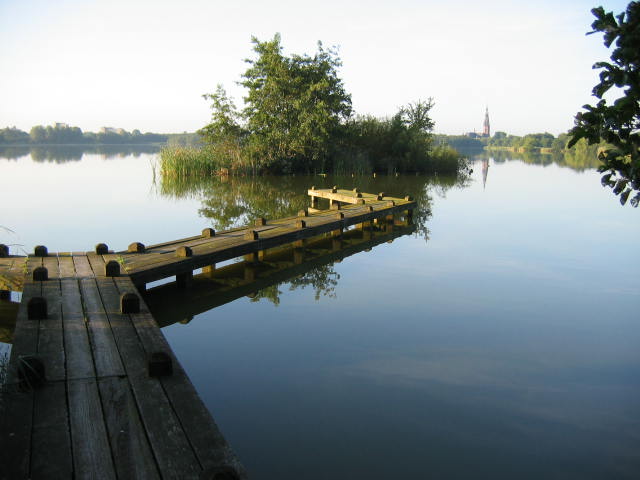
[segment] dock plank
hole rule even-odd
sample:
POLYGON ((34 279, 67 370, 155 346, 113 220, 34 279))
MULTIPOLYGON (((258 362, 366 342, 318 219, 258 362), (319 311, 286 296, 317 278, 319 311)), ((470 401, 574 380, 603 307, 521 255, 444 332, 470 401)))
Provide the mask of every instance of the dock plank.
POLYGON ((158 479, 160 475, 145 433, 137 406, 127 378, 123 377, 110 377, 98 379, 98 385, 103 405, 106 424, 118 478, 147 479, 158 479))
POLYGON ((73 464, 67 404, 67 394, 65 382, 48 382, 34 392, 34 417, 31 438, 32 446, 31 465, 30 472, 31 478, 63 479, 72 478, 73 474, 73 464))
POLYGON ((124 363, 136 403, 155 458, 162 476, 172 478, 181 478, 199 473, 201 468, 187 437, 166 396, 159 380, 148 376, 146 368, 147 351, 138 335, 135 322, 130 316, 119 313, 119 297, 125 291, 136 291, 128 277, 119 277, 120 282, 128 281, 120 292, 113 279, 105 279, 100 281, 100 289, 117 344, 123 356, 127 359, 124 363))
POLYGON ((46 374, 46 384, 34 391, 34 401, 32 439, 31 475, 36 478, 69 478, 72 472, 72 457, 67 404, 67 393, 65 385, 66 369, 59 273, 57 257, 51 256, 43 259, 43 265, 48 269, 48 280, 41 282, 42 296, 47 300, 47 318, 39 321, 38 344, 38 354, 44 363, 46 374))
POLYGON ((116 477, 111 455, 111 450, 106 431, 96 379, 85 379, 69 380, 68 385, 68 394, 71 434, 73 449, 73 461, 76 478, 114 479, 116 477))

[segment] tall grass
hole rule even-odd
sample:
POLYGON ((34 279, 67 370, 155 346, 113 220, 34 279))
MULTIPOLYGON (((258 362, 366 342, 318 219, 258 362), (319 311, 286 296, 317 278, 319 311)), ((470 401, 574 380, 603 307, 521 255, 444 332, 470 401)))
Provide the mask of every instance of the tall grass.
MULTIPOLYGON (((210 177, 216 175, 256 174, 256 166, 250 162, 251 156, 241 148, 227 144, 218 144, 200 147, 184 146, 170 146, 162 148, 160 154, 160 174, 163 179, 178 178, 210 177)), ((402 158, 374 158, 379 153, 356 148, 337 152, 326 166, 329 172, 324 172, 325 166, 318 166, 322 173, 353 174, 369 174, 373 172, 391 174, 397 172, 414 172, 448 174, 456 174, 464 167, 465 163, 458 152, 449 146, 441 145, 420 155, 414 159, 406 161, 402 158)), ((271 173, 282 173, 277 171, 271 173)))
POLYGON ((440 145, 432 150, 429 155, 429 161, 427 164, 427 169, 428 173, 448 174, 456 174, 462 171, 466 167, 467 163, 461 156, 459 152, 453 148, 447 145, 440 145))
POLYGON ((210 148, 204 147, 200 148, 196 147, 174 146, 162 148, 160 154, 160 172, 163 177, 179 177, 202 176, 209 176, 217 174, 220 170, 220 166, 216 160, 214 155, 210 148))

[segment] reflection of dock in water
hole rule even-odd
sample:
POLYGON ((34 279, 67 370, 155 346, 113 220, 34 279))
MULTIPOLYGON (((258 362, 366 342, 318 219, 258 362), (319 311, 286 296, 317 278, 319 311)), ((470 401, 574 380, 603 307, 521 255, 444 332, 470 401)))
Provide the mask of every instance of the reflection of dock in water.
POLYGON ((284 282, 319 267, 336 262, 363 251, 367 251, 385 242, 392 242, 395 238, 413 233, 415 228, 400 222, 386 221, 362 228, 345 231, 340 238, 329 235, 314 238, 307 241, 303 247, 286 246, 268 251, 257 262, 246 260, 215 269, 209 272, 195 275, 189 289, 180 288, 176 283, 165 284, 148 290, 144 297, 160 327, 178 322, 187 323, 194 316, 245 296, 251 296, 260 290, 284 282))
MULTIPOLYGON (((394 237, 378 237, 371 223, 383 224, 398 213, 409 220, 416 203, 411 199, 329 189, 330 210, 302 211, 295 217, 274 220, 258 219, 254 225, 217 233, 207 228, 202 234, 147 247, 135 241, 126 252, 112 253, 105 244, 98 244, 94 253, 50 253, 41 245, 28 257, 10 255, 8 247, 0 244, 0 295, 6 303, 10 290, 23 290, 20 305, 6 304, 8 316, 16 315, 7 383, 3 385, 0 418, 0 431, 2 478, 181 478, 246 479, 246 473, 222 435, 169 346, 139 292, 150 282, 175 275, 177 288, 201 283, 192 273, 201 267, 211 280, 216 278, 216 263, 247 255, 251 263, 242 266, 242 282, 254 282, 249 288, 255 292, 260 281, 271 282, 264 273, 281 260, 283 268, 273 268, 277 272, 291 271, 316 249, 324 251, 313 237, 327 234, 333 250, 360 234, 363 243, 346 247, 329 260, 394 237), (294 266, 278 256, 283 245, 293 244, 294 266)), ((243 289, 230 285, 229 295, 237 295, 243 289)), ((224 273, 240 267, 219 268, 224 273)))

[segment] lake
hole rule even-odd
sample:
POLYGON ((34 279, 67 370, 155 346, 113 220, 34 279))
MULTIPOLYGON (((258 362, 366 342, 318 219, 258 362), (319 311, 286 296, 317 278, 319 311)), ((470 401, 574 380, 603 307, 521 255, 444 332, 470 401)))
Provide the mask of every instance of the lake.
POLYGON ((288 177, 201 179, 195 182, 161 181, 155 150, 16 150, 0 150, 0 226, 0 243, 12 244, 12 253, 31 252, 35 245, 44 244, 52 251, 87 251, 101 241, 118 251, 135 241, 150 244, 200 233, 203 227, 230 228, 263 216, 270 218, 293 214, 309 203, 306 188, 336 186, 398 196, 413 195, 419 203, 414 231, 333 262, 326 263, 235 300, 196 313, 188 294, 164 297, 165 307, 148 292, 149 303, 174 351, 226 437, 254 479, 520 478, 632 479, 640 470, 640 263, 638 210, 620 205, 609 189, 602 188, 596 170, 550 161, 548 157, 479 153, 471 161, 472 173, 462 178, 411 176, 387 177, 288 177))

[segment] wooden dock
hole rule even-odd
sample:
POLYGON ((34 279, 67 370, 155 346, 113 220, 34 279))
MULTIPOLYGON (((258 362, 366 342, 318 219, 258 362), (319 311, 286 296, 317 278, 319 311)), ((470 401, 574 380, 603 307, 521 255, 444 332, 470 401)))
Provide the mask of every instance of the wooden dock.
POLYGON ((0 244, 0 290, 5 298, 7 290, 21 290, 8 374, 1 398, 0 477, 8 479, 44 478, 174 478, 247 479, 247 473, 223 437, 165 339, 140 294, 149 282, 176 275, 176 285, 181 289, 193 283, 195 269, 211 275, 217 263, 242 256, 255 266, 268 255, 267 250, 291 243, 302 249, 309 239, 324 234, 339 240, 347 229, 355 226, 365 230, 373 223, 404 213, 408 219, 416 205, 412 199, 332 190, 309 190, 314 208, 319 197, 329 199, 329 210, 308 209, 293 217, 275 220, 257 219, 255 225, 217 233, 207 228, 199 235, 147 247, 135 241, 126 252, 111 253, 105 244, 97 244, 95 252, 51 254, 40 245, 30 257, 10 256, 7 248, 0 244))
POLYGON ((392 242, 399 237, 412 234, 415 230, 414 225, 395 225, 386 222, 363 230, 352 230, 345 232, 341 238, 325 237, 318 237, 311 240, 303 247, 284 246, 267 252, 258 263, 247 260, 223 266, 210 272, 194 275, 192 284, 187 289, 178 287, 175 282, 163 284, 149 289, 145 295, 145 300, 155 315, 155 319, 161 327, 176 323, 187 323, 195 316, 236 300, 242 297, 253 297, 258 291, 302 275, 312 269, 341 261, 350 256, 371 250, 379 245, 392 242))
POLYGON ((61 254, 28 258, 22 300, 18 313, 11 357, 9 383, 3 396, 2 454, 2 478, 245 478, 246 474, 213 421, 131 281, 127 276, 106 277, 104 259, 98 254, 61 254), (48 278, 39 277, 42 267, 46 268, 48 278))

